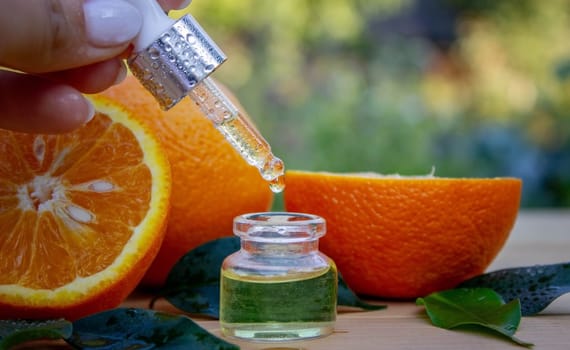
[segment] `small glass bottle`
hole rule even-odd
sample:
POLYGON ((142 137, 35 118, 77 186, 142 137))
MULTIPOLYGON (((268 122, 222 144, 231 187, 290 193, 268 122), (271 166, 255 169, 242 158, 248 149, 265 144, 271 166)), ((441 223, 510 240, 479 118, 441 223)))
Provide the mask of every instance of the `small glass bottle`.
POLYGON ((280 212, 268 212, 247 214, 234 218, 234 233, 241 238, 241 249, 224 260, 221 270, 220 320, 222 331, 225 335, 245 339, 260 341, 290 341, 318 337, 330 334, 333 330, 336 314, 337 290, 337 269, 333 261, 318 250, 318 241, 326 232, 325 220, 320 217, 308 214, 280 212))

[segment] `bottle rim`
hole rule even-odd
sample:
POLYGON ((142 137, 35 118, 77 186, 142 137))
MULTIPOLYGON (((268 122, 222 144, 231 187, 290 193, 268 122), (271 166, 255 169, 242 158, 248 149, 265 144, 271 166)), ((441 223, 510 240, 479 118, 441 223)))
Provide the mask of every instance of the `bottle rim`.
POLYGON ((326 221, 321 217, 313 214, 294 212, 258 212, 240 215, 234 218, 234 222, 233 226, 234 234, 244 239, 262 242, 277 242, 290 243, 316 240, 323 236, 326 232, 326 221))

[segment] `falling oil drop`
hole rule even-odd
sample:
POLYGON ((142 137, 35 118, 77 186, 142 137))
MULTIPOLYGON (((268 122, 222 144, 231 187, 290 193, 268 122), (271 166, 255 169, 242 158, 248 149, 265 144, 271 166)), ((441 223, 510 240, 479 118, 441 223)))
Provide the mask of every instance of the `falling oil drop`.
POLYGON ((284 176, 280 176, 268 181, 269 185, 270 188, 273 193, 278 193, 282 192, 285 188, 285 185, 284 176))

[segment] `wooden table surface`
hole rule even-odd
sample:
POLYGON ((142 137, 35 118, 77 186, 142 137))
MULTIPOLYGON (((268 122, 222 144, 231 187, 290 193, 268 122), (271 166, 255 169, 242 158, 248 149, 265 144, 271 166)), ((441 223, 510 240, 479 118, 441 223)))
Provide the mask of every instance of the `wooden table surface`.
MULTIPOLYGON (((362 312, 340 311, 335 328, 335 333, 324 338, 300 342, 274 343, 256 343, 227 339, 244 349, 269 350, 321 350, 349 349, 353 350, 384 349, 475 349, 479 350, 504 349, 519 349, 523 348, 501 337, 469 331, 454 331, 437 328, 429 322, 422 307, 418 307, 412 302, 381 302, 389 307, 383 310, 362 312)), ((570 261, 570 210, 541 210, 539 211, 521 211, 514 228, 504 248, 490 267, 489 271, 504 268, 570 261)), ((535 344, 534 349, 570 349, 570 293, 558 299, 539 315, 523 318, 517 333, 518 338, 535 344)), ((144 307, 148 306, 148 298, 138 295, 126 301, 124 306, 144 307)), ((201 325, 220 337, 218 321, 195 319, 201 325)), ((51 344, 47 346, 36 344, 31 344, 18 349, 61 349, 66 348, 65 344, 51 344)), ((178 312, 174 308, 162 300, 156 308, 163 311, 178 312)))

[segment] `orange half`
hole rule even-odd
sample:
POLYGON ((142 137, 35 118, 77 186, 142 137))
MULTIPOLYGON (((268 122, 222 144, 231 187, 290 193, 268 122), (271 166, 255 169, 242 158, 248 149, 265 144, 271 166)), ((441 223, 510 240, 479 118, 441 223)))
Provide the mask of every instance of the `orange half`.
POLYGON ((153 134, 123 109, 101 98, 93 99, 97 112, 93 120, 83 127, 70 133, 58 135, 27 134, 0 130, 0 318, 47 318, 62 317, 73 319, 95 312, 114 307, 121 303, 136 286, 157 253, 164 235, 170 195, 170 170, 167 158, 153 134))
POLYGON ((521 196, 522 180, 514 178, 455 178, 384 176, 376 174, 346 174, 300 171, 288 171, 286 175, 285 205, 287 210, 306 212, 322 216, 327 221, 327 233, 321 240, 320 249, 334 260, 347 283, 358 293, 381 297, 400 298, 412 298, 426 295, 435 291, 451 288, 468 278, 484 272, 502 248, 516 220, 521 196))

